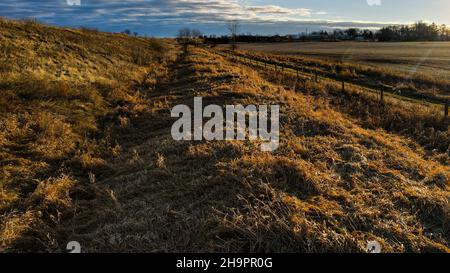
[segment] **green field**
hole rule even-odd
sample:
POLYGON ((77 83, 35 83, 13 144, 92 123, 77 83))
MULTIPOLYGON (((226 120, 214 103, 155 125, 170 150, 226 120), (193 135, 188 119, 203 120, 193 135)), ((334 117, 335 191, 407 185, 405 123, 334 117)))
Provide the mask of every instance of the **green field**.
POLYGON ((446 77, 450 76, 450 42, 416 42, 394 43, 348 42, 300 42, 296 43, 268 43, 240 44, 239 49, 245 50, 266 52, 275 54, 308 56, 309 57, 330 58, 336 60, 341 60, 345 62, 365 64, 384 67, 387 66, 392 69, 397 69, 403 72, 413 74, 419 73, 428 74, 432 73, 436 77, 446 77))

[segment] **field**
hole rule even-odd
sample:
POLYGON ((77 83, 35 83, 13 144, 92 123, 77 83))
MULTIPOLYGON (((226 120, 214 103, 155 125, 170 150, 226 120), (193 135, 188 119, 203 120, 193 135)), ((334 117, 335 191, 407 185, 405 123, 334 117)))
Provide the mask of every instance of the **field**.
POLYGON ((395 69, 412 76, 417 73, 429 74, 430 73, 437 77, 450 78, 450 42, 421 42, 389 43, 351 42, 301 42, 299 43, 283 43, 269 44, 265 43, 253 44, 240 44, 239 48, 245 50, 273 53, 284 55, 294 55, 336 60, 381 67, 388 66, 395 69))
MULTIPOLYGON (((323 43, 239 44, 239 50, 235 53, 243 57, 270 64, 319 75, 324 77, 347 82, 371 89, 377 92, 384 91, 418 101, 425 101, 444 105, 450 101, 450 82, 447 69, 448 65, 446 57, 448 53, 445 49, 448 43, 400 43, 336 42, 334 43, 323 43)), ((219 49, 227 52, 227 46, 222 45, 219 49)))
MULTIPOLYGON (((79 241, 83 252, 239 252, 264 253, 295 252, 367 252, 367 241, 377 240, 385 252, 450 252, 450 119, 443 119, 442 108, 388 96, 380 103, 378 95, 360 91, 361 77, 369 72, 354 66, 340 67, 337 77, 357 78, 355 85, 342 90, 338 82, 300 78, 282 71, 265 70, 260 64, 236 59, 231 55, 254 56, 276 62, 300 63, 298 58, 243 51, 229 52, 204 46, 182 46, 171 40, 150 39, 83 29, 63 29, 30 22, 0 20, 0 168, 0 252, 65 252, 69 241, 79 241), (193 97, 202 97, 205 105, 256 105, 271 104, 280 106, 280 148, 273 152, 261 152, 259 140, 231 141, 175 141, 171 134, 171 109, 178 104, 193 105, 193 97)), ((338 69, 334 63, 300 58, 305 70, 313 67, 330 76, 338 69)), ((423 78, 420 86, 444 86, 440 80, 423 78)), ((431 95, 441 99, 447 95, 440 89, 431 95)), ((370 77, 380 77, 376 69, 370 77)), ((390 74, 393 80, 401 74, 390 74)))

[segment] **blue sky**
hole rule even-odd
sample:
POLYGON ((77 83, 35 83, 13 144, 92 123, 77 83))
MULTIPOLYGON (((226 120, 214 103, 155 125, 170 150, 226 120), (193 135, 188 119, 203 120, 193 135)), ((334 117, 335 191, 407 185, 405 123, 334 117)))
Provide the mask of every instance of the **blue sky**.
POLYGON ((234 19, 241 21, 241 31, 262 34, 293 34, 315 29, 342 28, 353 26, 363 28, 376 28, 386 24, 401 23, 411 23, 418 20, 433 21, 450 25, 450 0, 444 0, 280 0, 276 1, 270 0, 0 0, 0 15, 9 18, 36 18, 41 21, 62 26, 86 26, 108 31, 121 31, 126 29, 154 36, 174 36, 180 27, 189 26, 199 28, 206 34, 221 34, 226 33, 225 25, 227 21, 234 19))

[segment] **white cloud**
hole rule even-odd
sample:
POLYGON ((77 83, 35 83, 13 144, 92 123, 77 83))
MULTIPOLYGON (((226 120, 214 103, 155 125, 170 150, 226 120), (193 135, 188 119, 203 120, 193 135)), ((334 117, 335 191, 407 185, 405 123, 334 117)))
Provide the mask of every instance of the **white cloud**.
POLYGON ((245 10, 262 16, 266 14, 273 15, 278 15, 291 16, 295 15, 304 16, 309 16, 311 15, 311 11, 310 9, 302 8, 293 9, 272 5, 268 5, 264 6, 250 6, 243 9, 245 10))
MULTIPOLYGON (((292 8, 283 7, 278 5, 256 5, 252 0, 81 0, 81 5, 68 5, 68 0, 0 0, 0 16, 16 18, 33 17, 40 19, 48 23, 71 26, 89 26, 109 30, 120 30, 131 25, 135 29, 139 29, 143 31, 163 35, 174 32, 173 29, 188 24, 210 27, 211 33, 223 27, 225 21, 236 19, 248 26, 263 25, 253 31, 263 32, 269 29, 268 24, 280 26, 275 31, 283 32, 282 26, 291 26, 295 24, 318 24, 326 27, 337 25, 333 22, 321 20, 319 23, 317 19, 327 14, 324 10, 313 10, 306 7, 292 8)), ((69 0, 73 2, 78 0, 69 0)))
POLYGON ((91 17, 92 20, 104 20, 108 13, 116 19, 134 17, 141 20, 150 19, 178 19, 183 22, 195 21, 196 22, 215 22, 236 19, 244 21, 272 20, 279 21, 311 16, 312 10, 305 8, 298 8, 292 9, 275 5, 252 5, 251 1, 241 0, 95 0, 86 0, 82 1, 76 0, 50 0, 43 2, 35 0, 3 0, 0 4, 0 15, 7 16, 11 14, 16 17, 25 16, 29 17, 42 12, 57 10, 62 15, 68 13, 76 15, 82 13, 91 17), (73 5, 76 1, 77 5, 73 5))

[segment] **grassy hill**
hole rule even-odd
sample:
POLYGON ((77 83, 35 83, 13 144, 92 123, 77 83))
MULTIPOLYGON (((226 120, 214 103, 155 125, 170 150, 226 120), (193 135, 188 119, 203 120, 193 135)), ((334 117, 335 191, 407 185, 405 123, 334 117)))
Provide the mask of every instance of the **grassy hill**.
POLYGON ((23 244, 24 250, 39 243, 51 244, 55 226, 62 221, 66 212, 74 207, 73 198, 93 198, 93 191, 84 189, 90 178, 109 172, 105 159, 115 156, 120 150, 120 145, 116 143, 113 133, 115 127, 126 124, 129 117, 146 110, 148 102, 145 93, 155 87, 156 78, 165 74, 166 43, 152 39, 134 38, 119 34, 109 34, 91 30, 62 29, 41 25, 31 21, 22 22, 1 20, 0 25, 0 191, 0 249, 9 247, 11 243, 23 244))
POLYGON ((337 90, 323 84, 305 83, 302 88, 290 88, 290 81, 241 64, 232 63, 210 50, 192 47, 182 55, 171 42, 84 30, 59 29, 28 22, 0 22, 1 67, 0 165, 2 176, 0 183, 0 248, 4 251, 64 251, 67 241, 80 241, 83 251, 134 252, 327 252, 364 252, 368 241, 378 240, 386 252, 450 252, 449 158, 447 122, 435 120, 429 123, 424 117, 429 110, 411 111, 407 105, 388 100, 382 113, 375 106, 375 98, 354 92, 339 94, 337 90), (259 143, 254 141, 177 142, 172 139, 170 131, 174 119, 170 117, 170 109, 177 104, 193 105, 193 96, 202 96, 205 104, 280 104, 281 123, 280 148, 272 153, 261 152, 259 143))

